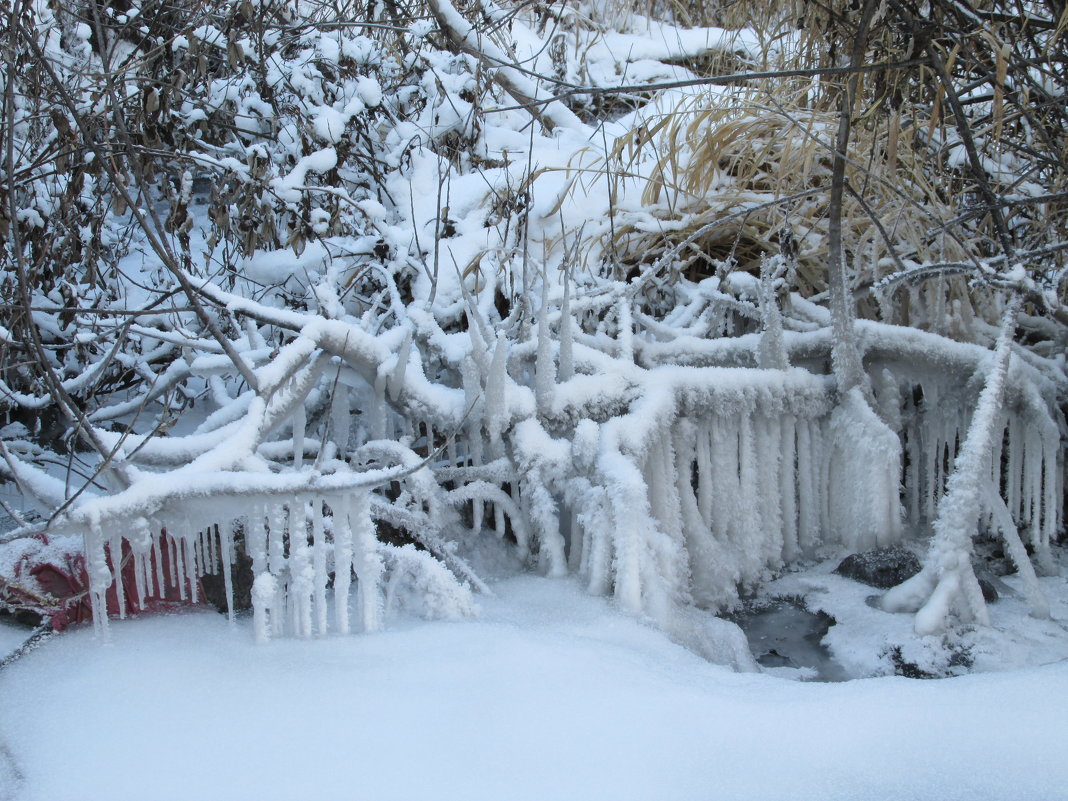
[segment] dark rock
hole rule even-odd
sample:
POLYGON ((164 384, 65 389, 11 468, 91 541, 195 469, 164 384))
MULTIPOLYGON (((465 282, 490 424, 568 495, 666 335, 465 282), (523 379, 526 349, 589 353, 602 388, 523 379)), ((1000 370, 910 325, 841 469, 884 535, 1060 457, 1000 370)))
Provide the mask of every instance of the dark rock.
POLYGON ((904 658, 901 647, 896 645, 890 649, 888 654, 895 674, 906 678, 919 679, 936 679, 962 675, 970 671, 974 663, 970 648, 959 644, 944 643, 940 658, 933 661, 925 667, 921 667, 917 664, 904 658))
POLYGON ((911 551, 901 546, 893 546, 885 548, 879 548, 846 557, 833 572, 845 577, 877 588, 886 589, 896 586, 920 571, 921 565, 917 556, 911 551))

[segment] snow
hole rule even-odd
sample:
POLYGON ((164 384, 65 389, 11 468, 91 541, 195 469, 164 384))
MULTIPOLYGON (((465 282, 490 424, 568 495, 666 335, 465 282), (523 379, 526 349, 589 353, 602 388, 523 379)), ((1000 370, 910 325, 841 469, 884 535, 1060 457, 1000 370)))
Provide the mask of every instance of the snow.
POLYGON ((476 622, 403 622, 376 636, 252 644, 249 619, 239 619, 236 634, 221 615, 194 613, 116 623, 105 647, 86 628, 49 641, 0 673, 0 797, 8 801, 51 801, 68 798, 163 801, 224 795, 234 801, 338 796, 379 799, 620 799, 867 799, 1063 799, 1068 767, 1061 753, 1068 730, 1068 663, 927 682, 894 677, 834 684, 807 684, 712 666, 602 599, 587 596, 573 581, 523 577, 499 582, 476 622))

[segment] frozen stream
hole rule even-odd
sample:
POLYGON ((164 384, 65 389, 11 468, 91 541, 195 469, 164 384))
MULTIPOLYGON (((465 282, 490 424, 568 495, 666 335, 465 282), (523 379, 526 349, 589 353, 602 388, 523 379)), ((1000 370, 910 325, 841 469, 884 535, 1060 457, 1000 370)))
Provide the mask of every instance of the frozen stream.
POLYGON ((746 634, 751 649, 759 664, 767 668, 782 668, 797 669, 803 678, 820 681, 843 681, 850 678, 820 641, 835 622, 827 614, 810 612, 791 599, 775 598, 751 607, 733 616, 746 634))

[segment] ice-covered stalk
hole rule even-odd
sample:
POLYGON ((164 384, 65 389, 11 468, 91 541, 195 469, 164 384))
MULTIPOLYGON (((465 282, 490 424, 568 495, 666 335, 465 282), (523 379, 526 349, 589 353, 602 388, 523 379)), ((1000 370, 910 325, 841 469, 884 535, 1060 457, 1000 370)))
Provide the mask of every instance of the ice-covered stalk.
POLYGON ((996 424, 1000 418, 1020 301, 1014 297, 1006 307, 991 365, 965 440, 957 457, 939 508, 929 552, 921 572, 887 592, 882 599, 882 607, 889 611, 916 611, 915 630, 922 635, 937 633, 945 629, 950 611, 957 610, 966 620, 989 624, 988 613, 971 564, 972 544, 985 492, 990 485, 987 478, 994 437, 1002 431, 996 424))
POLYGON ((1034 569, 1008 508, 998 493, 996 486, 988 484, 984 500, 992 514, 995 526, 1001 531, 1005 546, 1005 551, 1009 556, 1023 581, 1025 594, 1031 608, 1031 616, 1048 620, 1050 613, 1049 604, 1040 586, 1034 569))
POLYGON ((625 294, 618 302, 617 311, 617 319, 618 327, 617 342, 618 358, 625 363, 632 363, 634 359, 633 324, 631 301, 625 294))
POLYGON ((574 322, 571 315, 570 298, 570 276, 564 275, 564 292, 560 315, 559 330, 559 355, 558 380, 562 382, 570 380, 574 374, 573 339, 574 335, 573 328, 574 322))
POLYGON ((781 263, 781 256, 776 259, 762 259, 760 271, 760 312, 762 324, 762 331, 758 354, 758 364, 762 369, 786 369, 789 365, 783 330, 782 316, 779 306, 773 281, 774 268, 781 263))

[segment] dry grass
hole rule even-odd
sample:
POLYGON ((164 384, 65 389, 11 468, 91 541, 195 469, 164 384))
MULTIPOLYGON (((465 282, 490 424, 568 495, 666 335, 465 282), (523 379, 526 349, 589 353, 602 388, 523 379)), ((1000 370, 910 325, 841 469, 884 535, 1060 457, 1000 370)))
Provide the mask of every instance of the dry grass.
MULTIPOLYGON (((626 212, 621 214, 611 242, 599 243, 604 251, 616 253, 624 270, 652 262, 673 245, 702 228, 709 229, 669 268, 676 274, 696 278, 727 268, 756 271, 763 255, 780 251, 783 240, 796 258, 798 284, 803 292, 816 293, 824 288, 827 195, 823 190, 829 188, 836 114, 810 106, 806 92, 781 84, 691 96, 653 122, 618 139, 601 166, 618 181, 640 172, 647 176, 642 199, 646 211, 665 221, 666 232, 651 233, 628 222, 626 212)), ((855 127, 847 178, 861 199, 850 195, 843 210, 846 239, 861 288, 896 269, 888 238, 897 257, 926 258, 935 251, 944 260, 967 259, 970 249, 945 233, 957 212, 952 199, 941 194, 932 183, 928 152, 914 146, 915 138, 889 125, 872 123, 855 127)))

